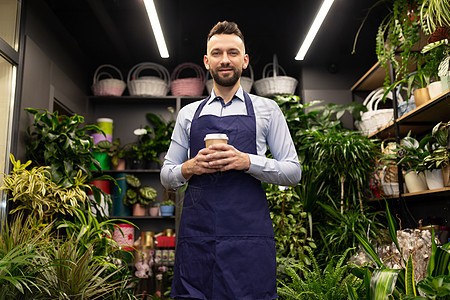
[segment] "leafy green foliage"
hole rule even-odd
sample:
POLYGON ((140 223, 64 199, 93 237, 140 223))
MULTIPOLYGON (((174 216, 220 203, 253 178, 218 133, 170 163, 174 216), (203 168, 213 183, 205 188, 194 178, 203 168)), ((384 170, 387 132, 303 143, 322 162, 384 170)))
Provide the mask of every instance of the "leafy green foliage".
MULTIPOLYGON (((172 133, 175 125, 175 123, 173 120, 166 122, 162 117, 157 115, 153 113, 146 113, 146 117, 153 127, 152 129, 146 127, 146 129, 151 131, 154 137, 155 143, 154 147, 157 153, 161 153, 167 151, 170 145, 172 133)), ((168 110, 173 114, 174 112, 172 106, 168 110)))
POLYGON ((69 117, 64 115, 60 115, 56 112, 52 114, 45 110, 40 110, 27 108, 26 111, 34 116, 34 123, 26 130, 30 139, 26 146, 28 159, 32 160, 34 165, 51 167, 50 171, 52 180, 57 184, 62 186, 67 187, 74 183, 73 180, 81 169, 83 176, 87 176, 88 181, 92 180, 92 173, 90 170, 91 161, 95 163, 99 170, 100 168, 99 162, 95 160, 90 150, 95 148, 92 137, 89 136, 88 131, 92 130, 98 132, 102 131, 96 126, 92 125, 80 126, 84 121, 84 117, 77 115, 69 117))
POLYGON ((66 187, 62 187, 51 180, 50 167, 45 166, 37 167, 33 167, 30 171, 26 168, 31 165, 31 160, 22 165, 19 159, 17 162, 11 153, 10 157, 13 167, 11 174, 5 176, 0 190, 5 190, 11 196, 9 199, 18 205, 10 212, 13 213, 20 210, 26 210, 42 219, 45 217, 51 217, 56 214, 69 215, 73 215, 73 209, 81 206, 86 202, 87 196, 85 192, 86 184, 85 185, 86 176, 82 176, 81 170, 79 170, 73 179, 72 184, 66 187))
MULTIPOLYGON (((414 275, 414 269, 411 254, 409 257, 405 269, 387 269, 376 253, 373 246, 369 242, 366 237, 357 235, 361 246, 376 264, 376 268, 364 267, 365 271, 364 276, 360 269, 356 268, 351 271, 360 278, 364 280, 368 293, 366 299, 385 299, 389 296, 392 299, 446 299, 450 293, 449 275, 450 273, 450 243, 438 247, 434 240, 435 238, 433 233, 432 238, 432 250, 429 261, 427 271, 427 277, 417 284, 418 290, 426 295, 426 297, 418 296, 416 291, 414 275)), ((390 236, 397 248, 402 258, 403 256, 402 251, 397 242, 396 229, 396 224, 394 219, 389 210, 388 204, 386 200, 386 209, 390 236)))
POLYGON ((344 263, 347 255, 351 249, 347 249, 342 255, 336 264, 332 259, 323 270, 319 266, 313 254, 312 250, 307 249, 308 254, 312 263, 310 267, 303 263, 290 263, 286 266, 286 270, 290 278, 283 281, 279 280, 278 294, 284 299, 290 299, 294 300, 303 299, 321 299, 325 300, 348 299, 348 287, 355 294, 363 295, 364 289, 362 280, 357 279, 354 275, 349 272, 349 266, 344 263))
POLYGON ((0 300, 15 299, 19 299, 22 295, 30 293, 34 291, 41 293, 48 292, 47 287, 41 282, 35 280, 40 271, 40 265, 35 264, 37 260, 42 259, 38 251, 39 247, 46 247, 46 242, 45 238, 48 234, 53 224, 49 224, 45 226, 36 227, 36 219, 30 217, 25 219, 22 213, 17 213, 10 223, 6 222, 0 224, 0 287, 0 300))
POLYGON ((300 203, 309 220, 309 224, 312 228, 308 237, 314 238, 320 252, 318 256, 320 261, 326 261, 348 248, 356 246, 356 239, 352 230, 357 229, 362 234, 369 228, 370 236, 381 235, 379 230, 380 224, 376 221, 376 216, 367 212, 362 201, 368 181, 375 166, 375 161, 378 156, 378 143, 349 130, 343 128, 340 119, 346 112, 351 113, 356 119, 365 108, 361 105, 354 103, 346 105, 323 104, 320 100, 301 105, 297 96, 285 95, 274 98, 284 113, 302 168, 302 182, 293 190, 297 195, 295 199, 300 203), (338 214, 342 208, 342 215, 338 214))
POLYGON ((125 205, 132 205, 138 203, 142 205, 146 206, 154 202, 156 198, 157 194, 156 190, 154 188, 147 186, 142 186, 141 182, 139 178, 131 174, 127 174, 125 178, 128 188, 124 197, 123 201, 125 205))
POLYGON ((290 258, 304 262, 306 264, 310 263, 309 258, 305 253, 305 248, 316 248, 314 240, 308 236, 308 231, 304 225, 307 218, 307 213, 302 211, 302 205, 299 199, 298 195, 292 187, 284 188, 280 188, 275 185, 267 185, 266 190, 266 194, 270 209, 270 214, 274 228, 277 253, 277 257, 290 258))

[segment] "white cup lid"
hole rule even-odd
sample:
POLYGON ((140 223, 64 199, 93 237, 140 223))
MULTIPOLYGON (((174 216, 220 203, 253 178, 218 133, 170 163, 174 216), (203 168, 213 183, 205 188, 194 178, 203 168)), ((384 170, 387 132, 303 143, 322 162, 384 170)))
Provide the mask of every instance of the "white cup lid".
POLYGON ((215 133, 213 134, 207 134, 204 139, 206 142, 206 140, 217 139, 223 139, 228 140, 228 138, 226 134, 220 133, 215 133))
POLYGON ((98 118, 97 121, 98 123, 101 122, 113 123, 113 120, 110 118, 98 118))

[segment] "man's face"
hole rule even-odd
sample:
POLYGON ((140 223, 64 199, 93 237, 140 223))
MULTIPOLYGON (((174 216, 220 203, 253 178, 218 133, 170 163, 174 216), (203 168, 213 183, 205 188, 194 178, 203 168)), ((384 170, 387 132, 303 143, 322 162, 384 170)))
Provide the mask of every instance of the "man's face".
POLYGON ((210 71, 215 83, 221 86, 234 86, 238 81, 241 76, 243 69, 247 68, 249 60, 247 54, 245 54, 245 47, 243 41, 237 36, 233 34, 219 34, 211 37, 207 45, 207 53, 204 57, 204 62, 206 69, 210 71))

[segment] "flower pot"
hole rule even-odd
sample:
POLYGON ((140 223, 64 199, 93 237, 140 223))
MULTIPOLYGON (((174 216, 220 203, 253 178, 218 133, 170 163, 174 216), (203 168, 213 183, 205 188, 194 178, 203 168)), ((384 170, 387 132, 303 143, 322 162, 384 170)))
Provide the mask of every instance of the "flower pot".
POLYGON ((118 173, 114 175, 114 177, 117 181, 117 185, 113 184, 112 186, 113 204, 113 215, 116 216, 130 216, 131 214, 131 208, 128 206, 124 205, 123 201, 123 197, 125 196, 127 189, 127 184, 125 179, 126 173, 118 173))
POLYGON ((132 158, 128 160, 128 168, 131 169, 145 169, 146 163, 146 161, 142 159, 134 158, 132 158))
POLYGON ((430 83, 427 88, 431 99, 433 99, 437 97, 441 94, 442 94, 442 86, 441 81, 437 81, 430 83))
POLYGON ((441 79, 441 83, 442 91, 445 92, 449 90, 450 90, 450 76, 441 76, 440 79, 441 79))
POLYGON ((410 171, 405 174, 404 177, 406 185, 407 188, 409 193, 411 193, 423 191, 428 189, 424 173, 418 173, 414 171, 410 171))
POLYGON ((419 88, 421 89, 416 89, 414 92, 414 96, 416 107, 418 107, 424 104, 431 99, 427 88, 419 88))
POLYGON ((134 239, 135 229, 133 225, 127 224, 116 224, 118 225, 114 225, 113 240, 117 242, 118 245, 128 247, 133 247, 134 245, 134 239))
POLYGON ((147 208, 147 207, 137 203, 133 205, 133 216, 146 216, 147 208))
POLYGON ((159 212, 159 207, 157 206, 153 207, 150 207, 149 212, 150 216, 154 216, 152 217, 158 216, 159 212))
POLYGON ((446 187, 450 186, 450 165, 446 165, 448 166, 442 167, 443 184, 445 188, 446 187))
POLYGON ((172 205, 162 205, 160 206, 161 216, 173 216, 174 212, 174 206, 172 205))
MULTIPOLYGON (((94 186, 95 186, 101 190, 106 194, 111 194, 111 185, 109 180, 95 180, 91 182, 90 183, 94 186)), ((89 191, 88 193, 90 194, 93 193, 89 191)))
POLYGON ((115 170, 125 170, 126 168, 126 162, 124 158, 118 158, 117 165, 113 165, 112 163, 112 169, 115 170))
MULTIPOLYGON (((101 170, 110 170, 111 166, 110 162, 110 158, 106 152, 92 152, 94 159, 96 159, 100 164, 101 170)), ((93 163, 91 163, 91 170, 97 170, 97 169, 93 163)))
POLYGON ((434 169, 432 170, 426 170, 425 173, 426 180, 428 188, 429 189, 431 190, 436 189, 440 189, 444 187, 443 181, 442 170, 440 169, 434 169))
POLYGON ((147 159, 145 168, 151 170, 155 170, 159 169, 159 163, 156 161, 152 160, 148 160, 147 159))

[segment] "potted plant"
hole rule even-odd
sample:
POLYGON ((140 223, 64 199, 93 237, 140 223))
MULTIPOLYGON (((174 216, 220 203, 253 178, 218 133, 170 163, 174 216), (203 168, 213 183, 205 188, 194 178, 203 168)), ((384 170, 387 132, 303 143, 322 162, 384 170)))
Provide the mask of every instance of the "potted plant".
MULTIPOLYGON (((91 182, 95 180, 114 180, 111 176, 103 175, 95 177, 90 168, 93 163, 96 169, 101 169, 100 163, 94 158, 93 151, 97 148, 89 134, 89 131, 102 132, 98 126, 94 125, 81 126, 84 121, 84 117, 77 115, 69 116, 63 115, 59 115, 57 111, 51 113, 44 109, 40 109, 26 108, 25 110, 34 116, 33 123, 27 128, 28 140, 26 146, 26 154, 28 159, 31 160, 34 166, 50 166, 50 178, 58 185, 64 188, 74 184, 80 171, 86 182, 91 182)), ((106 197, 105 193, 95 186, 90 184, 95 200, 87 201, 84 210, 89 210, 88 205, 101 212, 102 195, 106 197)))
POLYGON ((169 199, 170 200, 166 200, 160 203, 160 207, 161 215, 164 216, 172 216, 174 215, 174 211, 175 205, 174 201, 169 199))
POLYGON ((112 168, 115 170, 124 170, 125 168, 125 146, 121 146, 120 138, 116 138, 112 143, 106 140, 103 140, 98 143, 97 146, 101 151, 105 151, 110 159, 111 160, 112 168))
POLYGON ((448 1, 434 0, 424 0, 421 5, 420 14, 421 26, 424 32, 428 35, 432 36, 436 31, 443 30, 447 30, 450 26, 450 6, 448 1))
POLYGON ((133 206, 133 215, 137 216, 141 216, 145 215, 149 205, 155 201, 157 194, 156 190, 154 188, 147 186, 142 186, 141 182, 138 177, 131 174, 126 174, 126 182, 128 186, 126 193, 123 200, 124 204, 129 206, 133 206))
POLYGON ((153 203, 150 207, 149 212, 150 216, 154 216, 152 217, 158 216, 159 212, 159 204, 157 203, 153 203))
POLYGON ((150 129, 147 125, 146 128, 139 128, 134 130, 134 134, 138 137, 138 141, 130 145, 125 152, 125 156, 129 159, 129 169, 145 169, 149 166, 149 162, 157 162, 157 153, 154 146, 155 142, 150 129))
MULTIPOLYGON (((154 139, 154 146, 153 144, 154 149, 157 153, 157 159, 158 163, 162 164, 163 156, 167 151, 170 145, 172 133, 174 128, 175 123, 172 119, 166 122, 162 117, 157 115, 153 113, 147 113, 146 116, 147 119, 151 124, 153 128, 151 130, 147 125, 146 129, 152 132, 154 139)), ((172 117, 174 113, 173 107, 168 107, 168 109, 172 117)))
POLYGON ((50 221, 56 216, 61 216, 72 215, 75 208, 82 207, 87 201, 87 196, 85 190, 88 186, 85 182, 87 177, 82 175, 81 169, 72 180, 72 184, 68 186, 64 187, 55 183, 51 178, 51 168, 48 166, 33 167, 31 170, 27 169, 31 164, 31 160, 23 164, 18 160, 17 162, 12 154, 9 156, 13 166, 12 172, 4 177, 3 184, 0 189, 6 191, 10 198, 8 199, 17 205, 12 209, 10 213, 14 213, 18 211, 24 210, 35 217, 42 220, 50 221))
POLYGON ((422 191, 427 189, 427 186, 424 174, 421 165, 425 157, 429 155, 431 135, 427 135, 419 141, 409 135, 412 133, 410 131, 407 136, 402 139, 396 150, 398 160, 397 164, 403 166, 405 183, 410 193, 422 191))
POLYGON ((449 161, 450 157, 449 152, 449 147, 448 140, 450 123, 441 122, 436 124, 432 130, 432 135, 435 139, 437 143, 436 147, 425 157, 421 165, 422 168, 426 170, 425 174, 427 179, 427 183, 430 189, 436 189, 444 187, 450 185, 449 173, 449 161))

